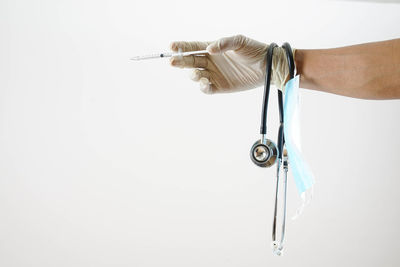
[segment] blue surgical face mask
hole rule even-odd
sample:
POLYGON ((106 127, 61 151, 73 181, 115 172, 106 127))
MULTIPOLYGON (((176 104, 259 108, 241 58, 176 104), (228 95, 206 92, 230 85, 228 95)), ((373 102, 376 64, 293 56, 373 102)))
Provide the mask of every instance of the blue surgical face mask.
POLYGON ((287 82, 285 88, 284 117, 284 132, 285 142, 289 160, 289 168, 294 178, 297 189, 302 199, 302 205, 297 211, 295 217, 301 214, 304 207, 308 204, 311 199, 314 182, 314 177, 310 169, 301 152, 300 137, 300 125, 299 116, 300 118, 299 109, 300 105, 299 96, 299 76, 296 76, 287 82))

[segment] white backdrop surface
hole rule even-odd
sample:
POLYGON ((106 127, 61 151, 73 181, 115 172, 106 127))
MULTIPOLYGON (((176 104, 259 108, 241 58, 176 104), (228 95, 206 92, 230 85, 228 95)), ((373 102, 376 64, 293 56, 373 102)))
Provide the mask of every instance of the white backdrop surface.
MULTIPOLYGON (((128 61, 131 56, 166 50, 172 40, 209 40, 240 33, 264 42, 290 42, 295 48, 327 48, 400 37, 400 4, 381 4, 354 2, 211 1, 58 1, 0 0, 0 266, 175 266, 343 266, 400 266, 400 221, 399 192, 400 180, 399 101, 366 101, 306 90, 302 90, 302 129, 304 153, 316 177, 314 200, 298 220, 288 222, 285 256, 273 256, 270 248, 273 205, 274 171, 257 168, 249 159, 249 148, 258 137, 262 89, 226 95, 204 95, 188 77, 187 71, 170 67, 167 60, 136 62, 128 61)), ((269 125, 272 138, 276 137, 278 115, 275 94, 271 94, 269 125)), ((300 202, 291 177, 289 192, 289 215, 293 214, 300 202)))

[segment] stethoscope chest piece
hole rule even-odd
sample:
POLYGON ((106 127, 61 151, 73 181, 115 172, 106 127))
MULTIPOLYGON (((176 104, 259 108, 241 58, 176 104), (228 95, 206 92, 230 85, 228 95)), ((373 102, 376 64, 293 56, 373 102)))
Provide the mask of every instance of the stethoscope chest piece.
POLYGON ((270 167, 275 163, 278 156, 278 150, 276 145, 272 141, 268 139, 264 139, 264 141, 259 140, 255 142, 250 151, 250 157, 254 164, 255 163, 257 166, 262 167, 270 167))

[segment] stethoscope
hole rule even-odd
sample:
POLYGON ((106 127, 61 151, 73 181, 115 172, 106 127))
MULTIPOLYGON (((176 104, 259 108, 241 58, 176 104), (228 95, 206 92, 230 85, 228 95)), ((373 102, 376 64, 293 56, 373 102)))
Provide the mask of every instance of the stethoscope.
MULTIPOLYGON (((270 88, 273 53, 275 47, 279 47, 275 43, 271 43, 267 51, 266 58, 266 71, 263 101, 262 106, 261 125, 260 129, 261 139, 255 142, 250 151, 250 158, 258 167, 270 167, 277 162, 277 166, 275 199, 272 234, 272 247, 275 254, 280 255, 282 254, 285 232, 286 214, 287 184, 288 162, 288 156, 285 148, 284 129, 283 95, 281 90, 278 90, 279 118, 280 122, 278 136, 277 145, 266 136, 267 130, 267 113, 270 88), (278 199, 280 172, 281 165, 283 165, 284 176, 283 187, 283 199, 282 224, 280 240, 277 242, 277 227, 278 199)), ((289 70, 289 77, 290 79, 294 78, 294 60, 292 50, 289 43, 285 42, 282 46, 286 53, 289 70)))

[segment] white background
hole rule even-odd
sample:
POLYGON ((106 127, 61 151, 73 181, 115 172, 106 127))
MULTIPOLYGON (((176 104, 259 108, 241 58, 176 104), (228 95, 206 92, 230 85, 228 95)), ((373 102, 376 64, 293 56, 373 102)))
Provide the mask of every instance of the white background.
MULTIPOLYGON (((275 168, 266 170, 254 166, 249 157, 249 148, 258 137, 262 89, 226 95, 204 95, 188 77, 187 71, 170 67, 167 60, 136 62, 128 60, 131 56, 167 50, 172 40, 209 40, 240 33, 266 43, 287 41, 297 48, 327 48, 400 37, 400 4, 380 4, 356 2, 203 1, 58 1, 0 0, 0 266, 193 266, 400 266, 400 221, 399 192, 400 180, 399 101, 368 101, 303 90, 302 128, 304 153, 316 177, 314 200, 297 221, 288 221, 286 250, 283 257, 273 256, 270 249, 275 168)), ((277 115, 276 94, 271 94, 269 127, 272 139, 276 137, 277 115)), ((300 202, 291 176, 289 194, 289 215, 293 215, 300 202)))

